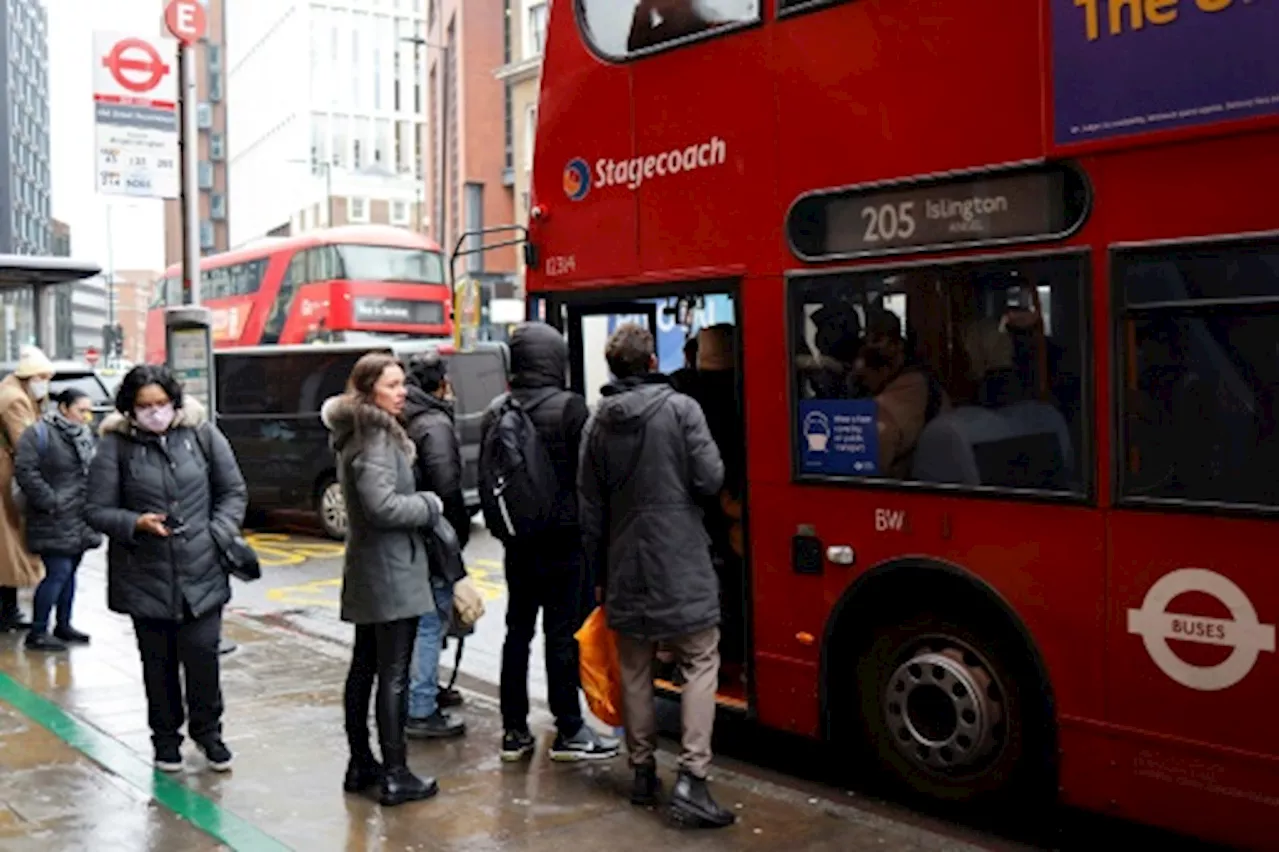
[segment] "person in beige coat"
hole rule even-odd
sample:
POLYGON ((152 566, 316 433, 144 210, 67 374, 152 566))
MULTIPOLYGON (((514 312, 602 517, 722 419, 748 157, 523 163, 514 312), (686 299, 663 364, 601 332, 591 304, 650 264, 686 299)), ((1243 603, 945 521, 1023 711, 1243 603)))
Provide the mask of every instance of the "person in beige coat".
POLYGON ((27 552, 23 525, 24 521, 14 502, 12 488, 15 456, 21 434, 39 419, 40 404, 48 395, 50 382, 54 373, 54 365, 39 348, 33 346, 24 348, 15 371, 0 381, 0 633, 30 628, 30 622, 23 618, 17 604, 17 589, 35 587, 44 577, 44 568, 40 558, 27 552))
POLYGON ((855 366, 860 391, 874 398, 877 408, 880 476, 898 479, 909 478, 917 442, 923 429, 938 413, 950 409, 951 403, 945 391, 930 375, 924 366, 910 357, 900 319, 888 310, 875 307, 867 313, 866 338, 855 366))

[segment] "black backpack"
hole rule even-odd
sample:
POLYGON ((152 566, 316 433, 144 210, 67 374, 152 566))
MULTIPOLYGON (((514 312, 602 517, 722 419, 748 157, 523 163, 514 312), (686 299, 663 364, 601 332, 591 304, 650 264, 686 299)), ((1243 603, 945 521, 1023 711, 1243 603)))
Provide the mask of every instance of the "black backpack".
POLYGON ((553 389, 525 408, 511 393, 498 397, 491 405, 491 424, 482 439, 479 461, 478 486, 483 514, 488 530, 504 543, 540 532, 550 527, 554 521, 558 482, 552 460, 530 417, 532 411, 561 392, 553 389))

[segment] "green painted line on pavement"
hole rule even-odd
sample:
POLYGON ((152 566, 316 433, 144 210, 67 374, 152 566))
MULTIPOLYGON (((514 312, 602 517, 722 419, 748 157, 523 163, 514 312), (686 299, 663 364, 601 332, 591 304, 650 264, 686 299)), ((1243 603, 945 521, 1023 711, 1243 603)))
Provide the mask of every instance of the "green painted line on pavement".
POLYGON ((0 672, 0 699, 80 752, 223 844, 244 852, 287 852, 290 848, 201 794, 155 769, 140 756, 119 741, 67 713, 61 707, 0 672))

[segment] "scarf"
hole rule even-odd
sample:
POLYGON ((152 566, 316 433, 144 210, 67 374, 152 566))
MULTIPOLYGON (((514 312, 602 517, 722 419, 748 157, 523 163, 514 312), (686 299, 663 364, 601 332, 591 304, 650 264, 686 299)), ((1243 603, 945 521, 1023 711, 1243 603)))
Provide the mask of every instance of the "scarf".
POLYGON ((91 429, 85 424, 71 421, 58 411, 54 411, 47 415, 45 419, 51 428, 58 430, 74 447, 84 472, 86 476, 96 450, 95 440, 91 429))

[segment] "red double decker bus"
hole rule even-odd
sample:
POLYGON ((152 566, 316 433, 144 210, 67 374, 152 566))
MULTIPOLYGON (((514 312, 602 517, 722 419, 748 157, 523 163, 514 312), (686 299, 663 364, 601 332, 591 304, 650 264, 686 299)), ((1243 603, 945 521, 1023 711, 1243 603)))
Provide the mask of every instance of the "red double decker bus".
MULTIPOLYGON (((381 225, 351 225, 313 231, 287 238, 266 238, 235 250, 203 258, 200 266, 202 303, 212 310, 214 343, 217 348, 345 340, 352 332, 391 336, 404 335, 447 338, 453 334, 451 299, 439 246, 420 233, 381 225)), ((147 358, 164 360, 164 306, 182 304, 181 266, 170 267, 157 287, 147 324, 147 358)))
POLYGON ((573 383, 593 401, 607 375, 601 343, 621 316, 691 333, 711 305, 728 305, 737 360, 691 386, 728 436, 724 387, 740 415, 738 443, 721 440, 730 480, 721 502, 734 533, 719 547, 724 594, 721 701, 770 727, 828 740, 850 765, 873 766, 907 791, 973 804, 1044 793, 1072 805, 1238 845, 1275 845, 1277 817, 1277 4, 1200 0, 1142 3, 1125 0, 638 0, 577 0, 553 6, 542 73, 530 234, 530 312, 566 330, 573 383))

